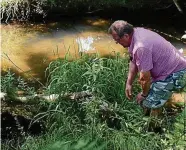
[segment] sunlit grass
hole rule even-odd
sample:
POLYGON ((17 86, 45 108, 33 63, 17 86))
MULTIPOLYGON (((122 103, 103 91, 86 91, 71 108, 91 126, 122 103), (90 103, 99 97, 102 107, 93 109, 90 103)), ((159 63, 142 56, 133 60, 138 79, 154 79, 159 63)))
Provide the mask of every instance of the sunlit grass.
MULTIPOLYGON (((49 150, 54 149, 89 149, 122 150, 160 150, 176 148, 181 149, 185 147, 183 133, 184 128, 183 123, 184 114, 183 113, 178 116, 175 122, 171 122, 165 119, 164 117, 162 126, 165 131, 161 134, 152 132, 148 132, 148 124, 151 118, 144 116, 144 115, 141 109, 135 102, 135 98, 131 101, 127 100, 124 93, 125 85, 128 69, 128 58, 122 58, 118 55, 111 58, 99 58, 95 56, 82 55, 79 59, 69 61, 67 56, 63 59, 59 59, 51 63, 48 67, 46 71, 49 74, 48 79, 48 88, 46 92, 60 94, 61 96, 56 102, 50 103, 45 103, 47 110, 37 115, 34 119, 45 121, 46 129, 46 133, 38 137, 25 137, 24 142, 18 145, 17 149, 29 149, 36 150, 45 149, 49 150), (69 93, 78 92, 81 91, 90 91, 94 96, 90 99, 70 100, 63 97, 62 94, 69 93)), ((134 94, 139 93, 139 87, 135 81, 134 94)), ((5 146, 4 149, 8 149, 5 146)))
MULTIPOLYGON (((106 144, 105 149, 141 150, 158 149, 164 149, 172 147, 177 143, 182 143, 177 147, 183 148, 183 137, 178 139, 179 138, 174 137, 170 139, 165 137, 165 135, 156 134, 151 132, 147 132, 148 128, 148 123, 150 118, 144 116, 140 107, 136 105, 134 96, 134 101, 128 101, 125 96, 124 91, 128 68, 128 58, 122 58, 118 55, 111 58, 98 58, 95 56, 82 55, 82 58, 68 62, 68 57, 62 60, 60 59, 51 63, 47 69, 49 73, 48 84, 48 91, 51 93, 55 93, 62 94, 71 92, 86 91, 92 92, 95 97, 90 101, 85 100, 83 101, 71 101, 60 98, 57 103, 59 105, 54 104, 53 107, 56 111, 62 111, 63 113, 56 112, 47 118, 49 127, 51 122, 56 122, 52 125, 55 130, 61 127, 63 130, 67 130, 67 133, 71 136, 67 137, 67 141, 79 137, 79 135, 88 135, 89 139, 97 139, 100 144, 106 144), (107 104, 106 109, 102 115, 105 115, 106 119, 104 120, 100 115, 101 110, 100 106, 106 104, 107 104), (119 130, 117 130, 118 126, 116 119, 120 120, 121 126, 119 130), (107 120, 111 119, 112 120, 116 118, 114 122, 107 120), (172 145, 168 144, 170 140, 172 145)), ((164 127, 166 131, 166 134, 170 136, 169 129, 170 123, 166 124, 164 120, 164 127)), ((135 82, 134 91, 135 95, 139 90, 139 86, 135 82)), ((183 133, 183 125, 181 128, 183 133)))

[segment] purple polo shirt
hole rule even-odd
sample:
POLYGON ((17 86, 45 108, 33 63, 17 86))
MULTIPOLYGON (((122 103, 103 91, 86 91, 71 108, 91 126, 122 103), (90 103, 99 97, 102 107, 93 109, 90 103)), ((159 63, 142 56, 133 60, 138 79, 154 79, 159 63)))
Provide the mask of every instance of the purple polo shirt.
POLYGON ((186 68, 186 59, 172 44, 156 33, 152 31, 142 28, 134 28, 134 31, 132 39, 131 44, 128 50, 133 59, 132 61, 137 65, 139 71, 141 72, 150 71, 152 77, 152 81, 164 80, 168 75, 186 68))

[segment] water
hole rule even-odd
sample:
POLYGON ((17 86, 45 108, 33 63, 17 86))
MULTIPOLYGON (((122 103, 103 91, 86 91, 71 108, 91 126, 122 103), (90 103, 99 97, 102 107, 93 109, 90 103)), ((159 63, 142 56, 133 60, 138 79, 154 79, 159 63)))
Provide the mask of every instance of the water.
MULTIPOLYGON (((75 20, 64 20, 61 22, 55 22, 35 24, 30 23, 23 25, 17 24, 5 25, 1 25, 1 32, 2 38, 1 49, 1 66, 2 70, 6 70, 10 67, 14 69, 14 71, 24 76, 24 72, 29 72, 33 76, 42 80, 45 75, 45 70, 49 63, 59 57, 64 58, 68 52, 68 55, 73 59, 78 58, 81 53, 99 53, 100 56, 111 55, 117 52, 123 54, 127 51, 123 47, 115 43, 111 37, 107 32, 110 22, 111 21, 98 18, 85 18, 79 21, 75 20)), ((173 45, 175 45, 178 49, 182 48, 185 55, 186 53, 186 45, 182 42, 174 39, 170 39, 173 45)))

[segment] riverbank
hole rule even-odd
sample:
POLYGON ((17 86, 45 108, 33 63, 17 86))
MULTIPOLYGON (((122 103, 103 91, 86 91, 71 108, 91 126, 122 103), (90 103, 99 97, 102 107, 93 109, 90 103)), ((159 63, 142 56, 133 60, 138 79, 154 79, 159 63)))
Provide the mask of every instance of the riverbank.
POLYGON ((93 1, 89 0, 83 0, 79 1, 73 0, 70 1, 66 0, 61 1, 55 0, 51 1, 47 0, 41 2, 36 0, 25 1, 17 0, 13 0, 9 3, 7 0, 3 0, 0 2, 1 8, 1 21, 5 22, 14 20, 21 21, 27 20, 28 21, 43 21, 52 20, 58 21, 64 17, 79 17, 83 16, 85 17, 98 16, 102 18, 106 17, 107 18, 112 19, 110 18, 117 19, 123 17, 130 22, 133 17, 135 17, 138 24, 140 21, 146 19, 153 18, 149 20, 159 21, 160 24, 162 20, 165 24, 165 20, 160 19, 166 17, 168 21, 175 20, 170 24, 177 24, 179 20, 185 18, 186 2, 178 1, 175 2, 171 0, 165 1, 167 2, 153 0, 148 2, 144 0, 139 1, 133 0, 111 0, 107 1, 103 0, 97 0, 93 1), (158 16, 155 19, 154 16, 158 16))
MULTIPOLYGON (((141 107, 136 104, 134 96, 132 101, 127 100, 124 93, 124 85, 126 82, 126 78, 128 71, 128 59, 121 58, 117 55, 112 58, 104 58, 96 59, 86 56, 74 61, 59 59, 51 63, 48 68, 49 74, 49 81, 45 92, 52 94, 65 95, 65 93, 79 92, 85 90, 91 93, 87 96, 79 97, 75 96, 67 97, 59 96, 55 101, 47 102, 40 99, 30 99, 27 103, 23 103, 9 99, 3 102, 3 111, 10 111, 16 119, 19 124, 17 125, 22 125, 19 121, 19 117, 28 122, 31 121, 37 123, 37 121, 44 122, 45 129, 43 134, 35 135, 27 134, 31 131, 29 130, 22 135, 18 132, 13 140, 11 139, 3 141, 2 146, 2 150, 8 150, 12 148, 17 149, 25 150, 29 149, 36 150, 69 149, 71 147, 78 150, 83 148, 87 150, 87 146, 91 150, 100 149, 105 150, 122 149, 139 150, 160 149, 160 150, 173 148, 182 149, 186 146, 184 140, 184 108, 175 115, 176 108, 172 109, 172 116, 166 111, 163 112, 163 117, 159 119, 143 115, 141 107), (150 122, 154 122, 152 127, 150 122), (26 115, 21 118, 20 115, 26 115)), ((13 83, 11 72, 9 74, 2 84, 5 92, 8 91, 13 93, 21 87, 27 92, 30 91, 22 86, 17 85, 17 78, 13 83)), ((135 81, 133 90, 135 96, 140 90, 136 81, 135 81)), ((12 118, 10 113, 2 112, 5 121, 8 116, 12 118)), ((6 131, 12 131, 12 129, 7 130, 6 125, 3 132, 6 138, 6 131)), ((32 91, 31 97, 36 91, 32 91)), ((21 85, 26 85, 22 81, 21 85)), ((18 130, 14 126, 13 129, 18 130)), ((28 128, 23 128, 24 130, 28 128)))

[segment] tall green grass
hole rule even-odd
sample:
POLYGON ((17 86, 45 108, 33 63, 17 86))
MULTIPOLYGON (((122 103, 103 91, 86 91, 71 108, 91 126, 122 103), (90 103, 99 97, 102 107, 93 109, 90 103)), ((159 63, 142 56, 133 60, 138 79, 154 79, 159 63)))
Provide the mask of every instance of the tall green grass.
MULTIPOLYGON (((65 132, 61 135, 65 135, 67 141, 80 138, 80 136, 87 136, 89 140, 98 140, 98 145, 105 144, 105 149, 111 150, 112 149, 117 150, 121 149, 125 150, 164 149, 174 147, 177 140, 183 144, 183 135, 179 139, 174 136, 170 139, 165 136, 173 134, 168 132, 169 126, 174 126, 166 123, 166 119, 158 121, 164 122, 163 126, 167 133, 162 135, 152 133, 147 131, 151 118, 145 117, 140 107, 136 105, 134 97, 133 101, 128 101, 126 98, 124 93, 126 80, 128 71, 128 58, 122 58, 117 55, 113 58, 102 58, 90 57, 84 54, 81 58, 73 61, 68 61, 68 58, 64 59, 60 59, 51 63, 47 69, 49 74, 48 83, 48 92, 58 94, 70 93, 82 91, 89 91, 95 96, 90 100, 87 99, 74 101, 66 100, 61 97, 51 108, 51 109, 55 110, 53 115, 49 114, 47 118, 49 126, 53 128, 51 131, 55 129, 61 129, 65 132), (120 120, 121 128, 117 131, 117 122, 112 122, 113 128, 108 125, 108 119, 113 120, 116 118, 120 120), (102 114, 109 118, 104 119, 99 115, 103 108, 100 108, 106 103, 105 110, 102 114), (103 113, 110 113, 108 116, 103 113), (172 145, 168 144, 170 140, 172 145), (51 122, 55 122, 51 126, 51 122)), ((134 96, 140 90, 136 82, 134 84, 134 96)), ((183 148, 183 145, 179 146, 183 148)))
MULTIPOLYGON (((28 149, 37 150, 44 149, 48 150, 57 149, 79 150, 86 149, 123 150, 146 150, 183 149, 185 145, 183 134, 183 124, 184 112, 176 119, 175 123, 172 123, 166 118, 157 121, 163 121, 162 126, 165 130, 163 134, 148 132, 149 123, 152 118, 146 117, 139 106, 135 103, 135 98, 131 101, 127 100, 124 93, 128 69, 128 58, 122 58, 118 55, 113 58, 99 58, 83 55, 81 58, 69 61, 68 58, 56 60, 49 65, 46 71, 48 75, 48 88, 46 92, 52 94, 59 94, 61 95, 57 101, 50 103, 46 103, 48 110, 36 115, 34 119, 45 121, 46 129, 46 133, 38 137, 25 137, 25 141, 19 145, 19 149, 27 150, 28 149), (66 93, 70 93, 79 92, 82 91, 88 91, 93 94, 93 98, 85 98, 77 100, 71 100, 62 96, 66 93)), ((135 81, 133 92, 134 90, 134 96, 140 89, 135 81)))
POLYGON ((17 20, 21 21, 22 20, 26 20, 28 19, 34 15, 42 15, 44 17, 46 15, 44 9, 44 8, 47 4, 47 0, 37 1, 39 0, 1 0, 0 5, 1 15, 0 19, 6 22, 9 20, 17 20))
MULTIPOLYGON (((56 93, 61 94, 71 92, 87 91, 87 90, 93 93, 97 96, 100 97, 104 98, 111 102, 115 101, 121 103, 125 99, 124 92, 125 83, 127 78, 128 68, 128 60, 126 59, 122 59, 117 56, 116 55, 114 59, 108 58, 99 58, 99 59, 86 56, 84 55, 80 59, 73 61, 69 62, 69 61, 65 59, 56 61, 51 63, 47 69, 49 73, 49 83, 48 88, 49 86, 50 93, 56 93)), ((137 91, 137 86, 136 89, 134 87, 134 91, 137 91)))
POLYGON ((15 73, 13 73, 10 69, 3 73, 5 75, 2 75, 1 80, 1 92, 4 92, 8 94, 10 99, 13 100, 17 95, 17 91, 23 91, 29 95, 33 95, 35 93, 35 89, 34 87, 29 85, 23 78, 19 76, 20 77, 16 77, 15 73))

